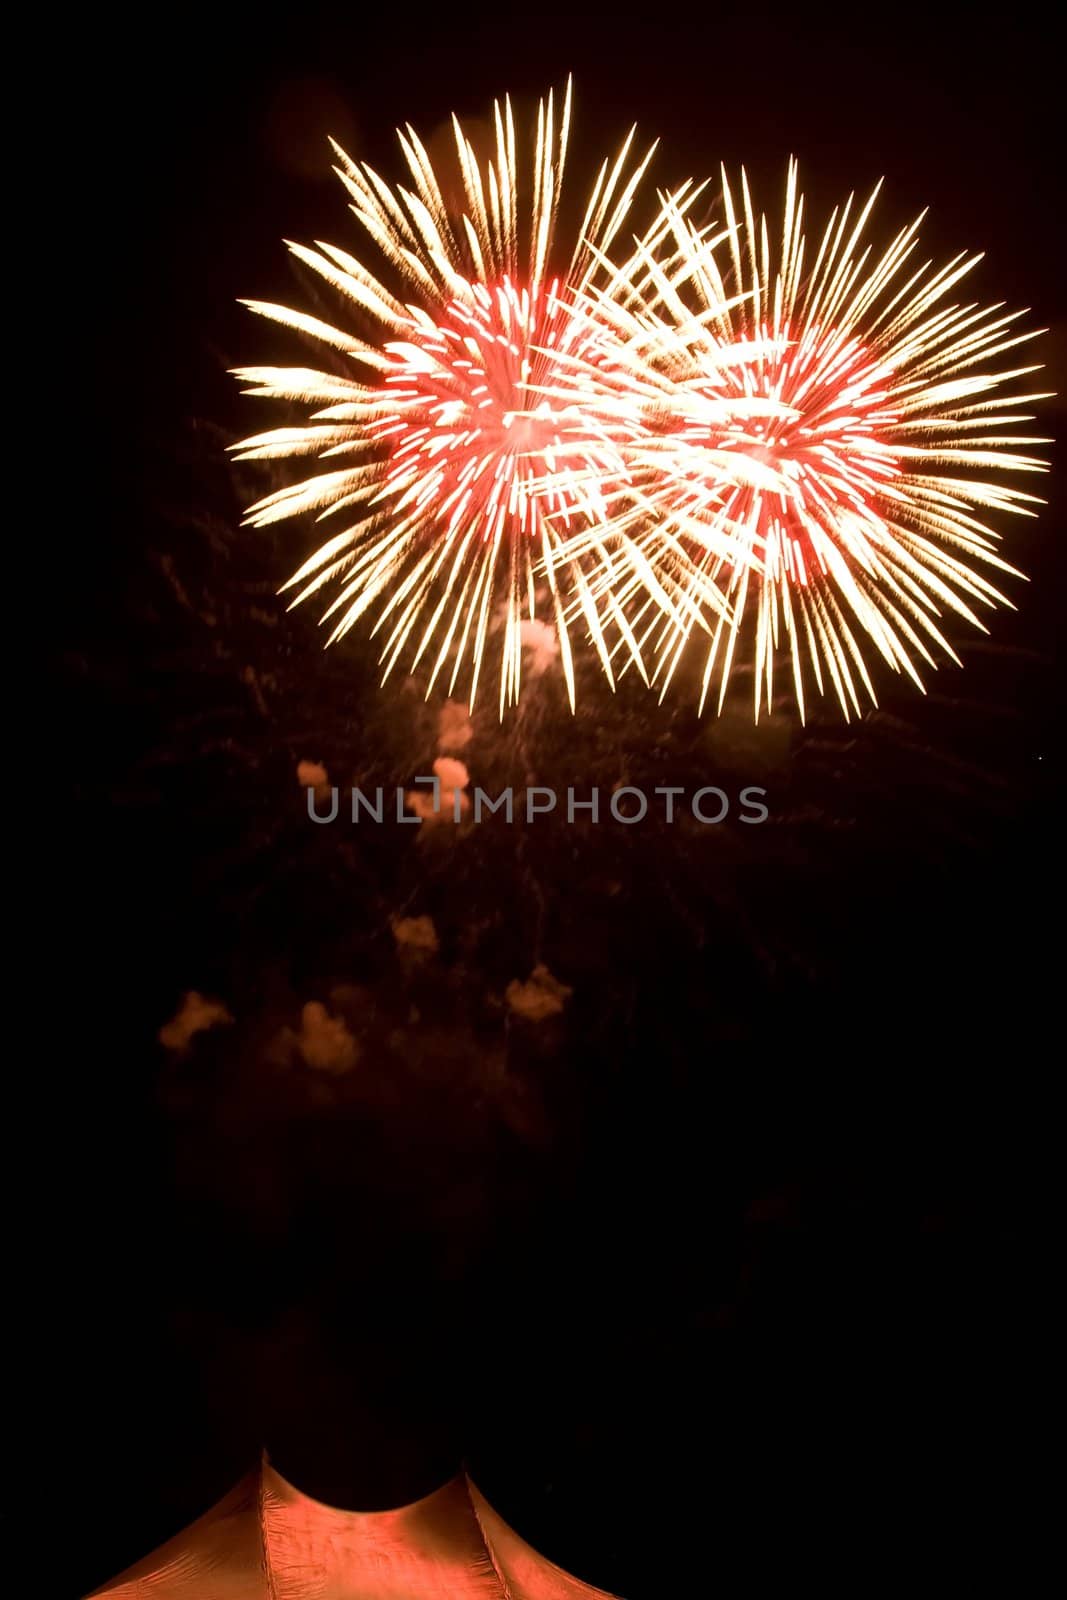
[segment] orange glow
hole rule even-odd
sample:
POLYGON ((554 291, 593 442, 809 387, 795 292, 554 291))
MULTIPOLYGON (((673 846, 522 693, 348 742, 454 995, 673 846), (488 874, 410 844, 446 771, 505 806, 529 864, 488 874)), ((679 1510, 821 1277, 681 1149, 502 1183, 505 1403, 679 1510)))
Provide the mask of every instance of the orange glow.
POLYGON ((459 1478, 411 1505, 381 1512, 354 1512, 327 1506, 299 1492, 265 1461, 218 1504, 172 1540, 95 1593, 110 1600, 340 1600, 611 1600, 610 1596, 561 1571, 534 1550, 501 1520, 468 1479, 459 1478))

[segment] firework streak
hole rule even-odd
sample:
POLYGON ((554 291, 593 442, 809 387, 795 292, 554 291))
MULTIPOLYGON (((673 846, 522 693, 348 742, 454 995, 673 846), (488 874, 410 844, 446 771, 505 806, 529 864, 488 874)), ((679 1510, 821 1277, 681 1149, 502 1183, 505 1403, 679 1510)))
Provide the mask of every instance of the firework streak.
POLYGON ((315 456, 326 469, 261 499, 247 515, 256 527, 308 512, 341 525, 289 581, 297 602, 332 584, 332 641, 370 612, 384 670, 429 660, 427 694, 444 671, 451 691, 467 663, 472 703, 489 648, 500 647, 499 712, 519 697, 524 625, 543 612, 554 624, 572 708, 575 643, 592 647, 610 681, 630 666, 665 694, 688 647, 704 652, 701 702, 722 705, 732 670, 742 661, 752 673, 754 715, 772 704, 780 658, 802 717, 812 691, 833 694, 846 718, 875 700, 872 657, 915 680, 940 652, 958 661, 942 627, 947 612, 983 628, 980 612, 1007 601, 989 574, 1017 574, 997 553, 990 513, 1032 514, 1036 500, 999 476, 1044 469, 1027 448, 1045 441, 1011 430, 1029 420, 1017 381, 1037 369, 997 362, 1032 336, 999 306, 984 309, 949 298, 980 257, 961 255, 940 268, 914 261, 920 217, 879 252, 867 239, 874 200, 836 210, 809 253, 795 163, 790 163, 781 225, 756 214, 743 172, 737 196, 723 173, 719 220, 700 226, 692 219, 709 189, 691 182, 660 198, 657 219, 620 260, 612 254, 651 155, 632 161, 633 134, 598 174, 568 265, 553 271, 557 217, 570 121, 570 86, 558 121, 551 96, 539 107, 530 197, 509 101, 495 108, 495 156, 481 164, 458 122, 453 122, 463 201, 450 203, 415 132, 400 134, 412 186, 394 188, 334 147, 355 216, 382 259, 381 277, 337 247, 289 248, 342 298, 358 335, 272 303, 246 302, 255 311, 341 353, 339 369, 238 368, 254 394, 313 407, 309 422, 261 434, 236 447, 239 460, 315 456))

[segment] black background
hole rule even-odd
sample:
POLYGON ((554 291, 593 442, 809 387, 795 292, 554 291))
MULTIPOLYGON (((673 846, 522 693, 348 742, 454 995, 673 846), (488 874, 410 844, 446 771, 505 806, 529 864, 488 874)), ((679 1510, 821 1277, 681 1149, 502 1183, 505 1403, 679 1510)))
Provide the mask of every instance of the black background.
POLYGON ((1033 308, 1057 386, 1067 311, 1053 127, 1062 97, 1050 43, 1022 9, 988 24, 890 12, 643 11, 306 8, 278 12, 215 7, 121 20, 101 13, 65 38, 59 327, 89 333, 77 394, 62 400, 80 492, 62 511, 57 632, 65 677, 55 779, 64 905, 54 1006, 62 1113, 78 1132, 59 1273, 70 1343, 59 1365, 60 1427, 81 1466, 40 1593, 81 1594, 206 1509, 267 1443, 282 1472, 332 1504, 395 1505, 440 1483, 463 1458, 498 1509, 559 1565, 634 1600, 695 1592, 760 1593, 774 1571, 867 1591, 885 1575, 1003 1571, 1018 1591, 1043 1523, 1040 1250, 1055 1030, 1063 495, 1053 475, 1040 522, 1007 530, 1030 577, 985 644, 960 640, 968 672, 939 674, 927 701, 887 684, 880 714, 854 729, 775 723, 763 740, 701 729, 685 705, 660 713, 629 692, 571 722, 547 689, 519 733, 479 724, 471 770, 505 784, 532 762, 543 782, 697 783, 710 765, 768 784, 775 826, 716 845, 666 832, 480 834, 463 856, 389 837, 338 849, 303 823, 292 768, 303 757, 405 783, 433 753, 432 720, 400 685, 377 693, 370 650, 319 651, 313 616, 271 616, 301 535, 236 531, 256 480, 231 474, 222 447, 267 423, 225 370, 266 356, 270 333, 235 306, 238 295, 286 299, 294 285, 281 237, 351 239, 324 136, 398 176, 392 128, 481 115, 504 90, 523 107, 574 71, 573 195, 632 123, 660 140, 657 182, 743 160, 771 210, 791 151, 815 215, 885 175, 884 226, 932 208, 923 236, 936 256, 986 249, 974 294, 1033 308), (338 981, 359 982, 375 1008, 356 1087, 319 1106, 260 1066, 263 1039, 338 981), (200 1042, 191 1067, 164 1063, 155 1032, 189 987, 223 995, 239 1023, 200 1042), (563 1021, 507 1030, 491 999, 539 958, 575 991, 563 1021), (426 973, 398 969, 388 919, 405 910, 435 915, 443 953, 426 973))

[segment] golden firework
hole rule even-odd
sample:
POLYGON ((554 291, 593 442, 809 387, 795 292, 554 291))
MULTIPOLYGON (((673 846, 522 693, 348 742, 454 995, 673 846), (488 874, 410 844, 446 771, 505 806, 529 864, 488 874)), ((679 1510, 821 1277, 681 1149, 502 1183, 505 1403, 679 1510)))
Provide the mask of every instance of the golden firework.
POLYGON ((807 684, 832 690, 847 718, 876 696, 868 664, 872 653, 922 686, 918 667, 936 665, 934 647, 959 660, 942 628, 946 612, 984 629, 979 610, 1008 602, 987 573, 1019 574, 997 554, 998 533, 989 514, 1032 515, 1037 498, 1002 480, 1004 474, 1042 472, 1046 463, 1024 451, 1047 440, 1011 430, 1033 419, 1023 408, 1044 395, 1018 392, 1018 382, 1038 368, 995 363, 1036 335, 1016 328, 1021 314, 948 299, 982 257, 961 254, 940 268, 914 262, 921 216, 878 253, 866 235, 878 188, 860 209, 850 200, 831 216, 811 259, 795 161, 788 168, 784 216, 777 230, 756 210, 743 172, 738 202, 723 172, 721 225, 697 227, 690 218, 702 190, 689 184, 662 199, 661 214, 623 269, 583 290, 588 314, 610 329, 626 360, 651 374, 660 391, 642 442, 629 454, 635 491, 615 510, 616 549, 636 540, 673 604, 673 612, 643 593, 629 555, 594 585, 599 599, 610 582, 613 604, 626 606, 641 648, 655 656, 654 678, 665 690, 694 631, 707 641, 701 707, 716 681, 720 709, 739 649, 753 662, 755 715, 772 701, 776 660, 787 654, 795 698, 804 716, 807 684))
POLYGON ((551 95, 539 105, 531 193, 525 196, 511 102, 494 107, 495 157, 483 163, 453 118, 464 210, 449 207, 423 144, 410 127, 399 135, 412 186, 392 188, 371 168, 334 147, 354 215, 383 263, 376 271, 338 247, 290 245, 294 255, 339 293, 365 338, 280 305, 249 301, 251 309, 341 353, 341 371, 254 367, 237 369, 254 394, 314 408, 308 421, 258 435, 235 447, 240 460, 314 456, 328 469, 272 493, 250 508, 247 519, 256 526, 307 513, 342 525, 290 579, 298 603, 330 583, 340 585, 326 612, 336 640, 372 609, 386 676, 406 652, 412 668, 431 654, 427 694, 447 665, 450 690, 468 660, 472 703, 491 635, 501 639, 500 709, 519 695, 523 619, 535 617, 542 596, 556 625, 572 707, 574 680, 570 617, 577 615, 611 677, 603 620, 619 611, 611 600, 597 609, 581 561, 559 556, 565 536, 610 520, 605 487, 624 475, 617 415, 577 394, 573 374, 600 361, 594 327, 575 309, 625 218, 651 153, 632 163, 633 129, 618 155, 599 170, 569 262, 555 275, 551 267, 570 122, 570 85, 558 120, 551 95))

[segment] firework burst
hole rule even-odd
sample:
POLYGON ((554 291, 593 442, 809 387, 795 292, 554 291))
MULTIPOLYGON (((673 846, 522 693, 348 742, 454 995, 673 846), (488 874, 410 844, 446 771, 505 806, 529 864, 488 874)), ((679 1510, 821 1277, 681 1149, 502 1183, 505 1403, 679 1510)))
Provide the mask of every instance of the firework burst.
MULTIPOLYGON (((308 512, 344 523, 290 579, 298 603, 331 582, 341 584, 328 609, 335 640, 373 610, 385 676, 405 654, 412 666, 430 656, 428 692, 447 666, 452 688, 465 661, 471 665, 469 697, 473 701, 491 633, 501 632, 500 710, 519 695, 522 619, 535 616, 540 588, 558 629, 561 658, 573 707, 574 681, 570 627, 578 616, 611 677, 605 619, 629 628, 612 597, 595 605, 583 561, 559 555, 564 538, 610 518, 604 488, 626 472, 617 442, 622 407, 598 408, 578 394, 573 375, 601 361, 594 327, 575 309, 628 212, 647 160, 631 163, 632 130, 616 160, 601 167, 569 263, 558 277, 550 273, 570 118, 570 86, 558 122, 551 97, 539 106, 530 208, 525 208, 511 103, 495 107, 495 158, 483 164, 453 118, 465 212, 451 210, 423 145, 410 127, 400 137, 412 187, 391 189, 373 170, 334 147, 354 214, 384 263, 381 277, 340 248, 290 246, 295 256, 342 295, 364 338, 278 305, 246 301, 252 310, 343 353, 343 371, 243 367, 236 374, 253 385, 249 393, 314 407, 308 423, 264 433, 235 447, 241 460, 315 455, 328 469, 261 499, 247 514, 256 527, 308 512)), ((617 403, 621 387, 614 380, 603 385, 617 403)))
POLYGON ((1035 367, 996 367, 996 360, 1035 335, 1015 329, 1020 314, 946 300, 981 257, 960 255, 940 269, 913 261, 921 217, 877 255, 865 235, 878 191, 856 212, 851 200, 831 217, 809 267, 796 164, 790 163, 781 230, 756 215, 743 173, 738 204, 723 173, 723 225, 698 229, 690 215, 701 190, 688 186, 663 200, 661 216, 622 271, 587 292, 591 309, 656 377, 661 392, 656 424, 641 450, 640 489, 615 513, 619 545, 635 534, 674 603, 674 616, 639 593, 633 561, 623 560, 611 580, 614 604, 625 604, 664 691, 694 631, 708 643, 700 706, 717 680, 720 710, 740 643, 746 638, 754 665, 754 714, 772 703, 776 662, 784 652, 802 717, 808 688, 832 690, 847 718, 876 697, 868 664, 873 654, 922 686, 919 668, 936 665, 935 648, 959 661, 941 628, 949 612, 984 630, 978 610, 1008 603, 987 574, 1017 574, 998 554, 988 513, 1034 514, 1035 497, 1003 483, 1000 474, 1041 472, 1046 463, 1022 451, 1047 441, 1010 430, 1032 418, 1017 408, 1044 396, 1010 391, 1035 367))

